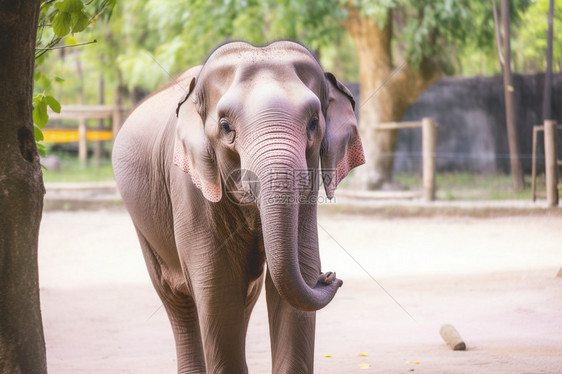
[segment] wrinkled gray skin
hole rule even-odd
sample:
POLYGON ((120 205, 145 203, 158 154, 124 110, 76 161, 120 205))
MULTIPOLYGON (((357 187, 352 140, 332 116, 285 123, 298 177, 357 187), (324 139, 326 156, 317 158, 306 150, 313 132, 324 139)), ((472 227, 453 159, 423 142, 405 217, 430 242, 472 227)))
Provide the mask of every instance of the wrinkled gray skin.
MULTIPOLYGON (((318 171, 320 158, 324 172, 358 165, 344 159, 353 145, 362 156, 350 94, 330 73, 325 73, 307 50, 296 43, 278 42, 259 49, 244 43, 230 43, 215 50, 204 65, 190 69, 174 82, 145 101, 127 119, 116 140, 113 153, 113 164, 118 187, 135 225, 152 282, 166 309, 174 332, 180 373, 246 373, 245 338, 250 314, 265 280, 274 373, 312 373, 315 329, 315 311, 329 303, 343 282, 330 273, 322 274, 320 269, 315 198, 318 194, 318 185, 298 179, 299 188, 292 187, 296 181, 294 170, 310 169, 318 171), (231 174, 240 168, 254 173, 231 174)), ((346 175, 337 175, 333 188, 346 175)))

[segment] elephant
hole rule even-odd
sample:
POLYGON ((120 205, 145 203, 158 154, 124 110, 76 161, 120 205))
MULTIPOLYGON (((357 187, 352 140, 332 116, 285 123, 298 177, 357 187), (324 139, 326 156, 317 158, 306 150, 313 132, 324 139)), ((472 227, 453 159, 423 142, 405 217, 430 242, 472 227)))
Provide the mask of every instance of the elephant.
POLYGON ((168 85, 141 103, 128 117, 115 140, 112 159, 117 186, 134 225, 152 283, 166 310, 174 334, 178 373, 246 373, 245 342, 250 314, 265 283, 272 359, 272 373, 312 373, 314 360, 315 312, 329 303, 343 282, 332 272, 321 273, 317 226, 318 199, 333 198, 336 187, 349 171, 365 162, 354 110, 355 103, 350 91, 331 73, 325 71, 307 48, 296 42, 276 41, 262 47, 243 42, 231 42, 216 48, 202 65, 189 69, 168 85), (323 184, 327 196, 319 195, 319 187, 323 184))

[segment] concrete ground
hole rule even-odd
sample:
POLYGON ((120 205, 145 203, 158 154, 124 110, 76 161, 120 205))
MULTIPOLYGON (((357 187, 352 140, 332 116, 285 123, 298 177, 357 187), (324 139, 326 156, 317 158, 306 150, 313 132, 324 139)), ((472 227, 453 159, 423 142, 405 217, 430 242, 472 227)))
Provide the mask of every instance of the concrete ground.
MULTIPOLYGON (((358 372, 387 373, 562 373, 562 279, 556 276, 562 265, 562 219, 557 215, 541 214, 480 218, 433 214, 429 217, 378 215, 340 215, 323 209, 318 221, 323 271, 335 271, 345 283, 330 305, 318 312, 316 340, 315 373, 351 373, 358 372), (453 324, 467 343, 467 351, 452 351, 439 336, 439 328, 446 323, 453 324)), ((49 368, 50 373, 175 373, 175 355, 173 339, 166 315, 150 283, 130 219, 122 209, 100 211, 48 212, 44 214, 40 235, 39 258, 42 304, 49 368)), ((271 373, 265 301, 262 296, 253 313, 247 340, 247 359, 250 373, 271 373)))

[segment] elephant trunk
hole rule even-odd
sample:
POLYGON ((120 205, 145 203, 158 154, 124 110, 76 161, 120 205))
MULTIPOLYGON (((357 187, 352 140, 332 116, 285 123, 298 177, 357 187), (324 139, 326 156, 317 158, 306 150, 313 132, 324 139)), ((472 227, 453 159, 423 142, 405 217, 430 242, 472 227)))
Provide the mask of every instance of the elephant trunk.
POLYGON ((275 287, 283 299, 295 308, 305 311, 314 311, 322 308, 330 302, 343 282, 332 277, 326 277, 320 273, 320 261, 318 253, 318 243, 316 217, 316 205, 300 200, 316 196, 317 188, 312 191, 304 191, 298 188, 302 181, 294 179, 303 175, 307 167, 304 155, 299 156, 298 147, 292 148, 288 146, 285 138, 285 149, 280 149, 279 142, 269 140, 259 152, 261 156, 254 159, 255 170, 260 182, 259 204, 267 265, 275 287))
MULTIPOLYGON (((277 203, 272 203, 270 198, 277 199, 280 195, 266 193, 261 196, 261 213, 264 242, 268 268, 275 287, 284 300, 297 309, 307 311, 314 311, 322 308, 330 302, 341 285, 341 281, 327 282, 319 280, 321 276, 320 272, 316 272, 316 277, 307 277, 308 283, 303 277, 299 257, 305 257, 306 255, 299 256, 298 223, 298 205, 287 206, 277 203)), ((315 269, 319 268, 319 264, 306 264, 310 268, 315 269)))

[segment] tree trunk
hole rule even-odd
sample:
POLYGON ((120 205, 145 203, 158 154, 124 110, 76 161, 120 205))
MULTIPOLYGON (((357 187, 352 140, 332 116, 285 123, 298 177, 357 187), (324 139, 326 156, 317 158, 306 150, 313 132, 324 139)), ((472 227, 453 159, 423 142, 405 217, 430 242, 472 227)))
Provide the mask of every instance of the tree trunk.
POLYGON ((548 120, 552 119, 552 71, 553 49, 552 42, 553 44, 553 22, 554 4, 554 0, 549 0, 548 22, 547 39, 546 62, 546 67, 544 87, 543 102, 543 120, 548 120))
POLYGON ((441 76, 440 70, 425 59, 417 69, 412 69, 406 62, 394 67, 391 49, 392 27, 390 10, 387 16, 384 25, 380 28, 377 20, 362 16, 356 8, 350 5, 347 7, 348 18, 343 22, 343 26, 353 39, 358 56, 361 87, 361 96, 359 106, 359 126, 367 162, 365 166, 358 169, 356 182, 359 188, 368 189, 383 189, 392 187, 392 170, 397 138, 397 131, 376 131, 373 127, 380 123, 400 121, 406 110, 428 86, 441 76))
POLYGON ((500 27, 497 15, 496 0, 492 0, 494 16, 494 23, 496 34, 496 40, 499 58, 502 68, 504 84, 504 90, 506 113, 506 120, 508 144, 510 155, 510 162, 514 191, 521 191, 524 187, 524 178, 519 157, 519 144, 513 95, 514 89, 512 81, 511 65, 510 32, 510 17, 508 0, 501 0, 501 24, 503 31, 503 40, 500 34, 500 27))
POLYGON ((502 24, 504 32, 504 63, 503 70, 506 106, 506 113, 508 144, 510 152, 510 160, 513 182, 515 191, 521 191, 524 187, 524 179, 521 164, 519 157, 519 144, 517 128, 517 120, 515 112, 514 99, 514 91, 512 79, 511 67, 510 30, 510 22, 509 5, 508 0, 501 0, 502 24))
POLYGON ((0 78, 0 102, 2 106, 0 113, 0 337, 0 373, 46 373, 46 353, 40 309, 37 257, 38 235, 42 212, 44 189, 39 158, 35 142, 32 118, 32 99, 35 40, 40 1, 0 0, 0 78))

